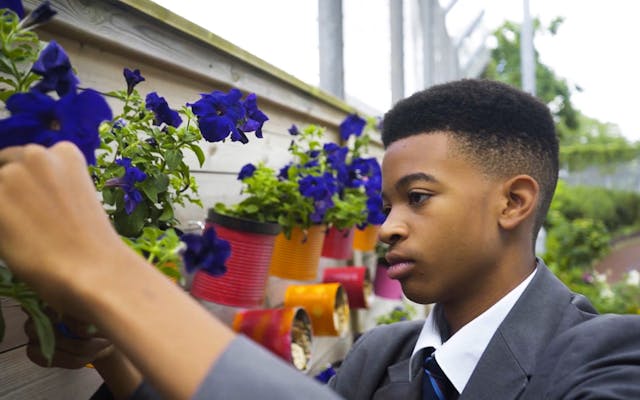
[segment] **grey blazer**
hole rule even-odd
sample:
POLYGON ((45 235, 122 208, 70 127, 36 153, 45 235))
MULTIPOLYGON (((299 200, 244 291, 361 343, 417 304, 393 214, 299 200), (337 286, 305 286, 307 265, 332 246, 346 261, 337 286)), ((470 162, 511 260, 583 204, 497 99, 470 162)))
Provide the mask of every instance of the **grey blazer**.
MULTIPOLYGON (((540 261, 536 275, 493 336, 460 396, 460 400, 543 399, 640 399, 640 318, 636 316, 599 316, 585 297, 571 293, 540 261)), ((353 347, 330 386, 347 399, 359 400, 380 399, 421 399, 421 370, 411 371, 415 379, 409 380, 409 359, 424 321, 413 321, 380 327, 365 333, 353 347)))

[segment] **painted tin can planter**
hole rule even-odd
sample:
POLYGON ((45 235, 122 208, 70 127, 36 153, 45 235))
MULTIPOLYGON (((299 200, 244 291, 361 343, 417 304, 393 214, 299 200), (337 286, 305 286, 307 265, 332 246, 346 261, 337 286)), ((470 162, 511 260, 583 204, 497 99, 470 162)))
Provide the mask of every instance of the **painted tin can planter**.
POLYGON ((286 238, 283 233, 279 234, 276 239, 270 266, 269 274, 281 278, 302 281, 317 280, 319 262, 325 235, 325 225, 316 225, 308 229, 306 233, 301 229, 297 227, 293 229, 290 240, 286 238))
POLYGON ((333 282, 341 283, 344 288, 348 297, 349 307, 353 309, 359 309, 368 308, 372 302, 373 292, 373 287, 369 272, 367 268, 362 266, 344 266, 346 267, 325 268, 322 282, 328 283, 333 282))
POLYGON ((326 258, 343 259, 350 259, 353 254, 354 228, 351 228, 342 230, 332 227, 328 229, 324 239, 323 247, 321 255, 326 258))
POLYGON ((200 271, 196 272, 191 287, 191 293, 194 297, 220 304, 238 307, 257 308, 263 304, 270 263, 276 238, 282 228, 276 224, 258 222, 222 215, 210 209, 207 220, 207 225, 213 225, 219 237, 230 242, 231 248, 231 254, 226 264, 228 270, 223 276, 214 277, 200 271))
POLYGON ((306 371, 310 364, 312 345, 312 334, 310 318, 304 308, 296 307, 283 307, 285 308, 248 310, 237 312, 232 325, 234 330, 247 336, 263 346, 279 357, 292 364, 301 371, 306 371))
POLYGON ((375 246, 378 240, 378 232, 381 225, 367 225, 363 230, 356 228, 354 234, 353 248, 356 250, 366 252, 375 250, 375 246))
POLYGON ((387 269, 383 264, 378 264, 376 269, 376 273, 374 281, 374 291, 375 295, 381 297, 389 299, 397 300, 402 299, 403 294, 401 285, 399 281, 389 278, 387 274, 387 269))
POLYGON ((287 289, 285 293, 284 303, 286 307, 303 307, 309 315, 311 322, 314 335, 323 336, 341 336, 349 331, 349 310, 348 301, 345 290, 340 283, 321 283, 323 284, 303 285, 290 285, 287 289))

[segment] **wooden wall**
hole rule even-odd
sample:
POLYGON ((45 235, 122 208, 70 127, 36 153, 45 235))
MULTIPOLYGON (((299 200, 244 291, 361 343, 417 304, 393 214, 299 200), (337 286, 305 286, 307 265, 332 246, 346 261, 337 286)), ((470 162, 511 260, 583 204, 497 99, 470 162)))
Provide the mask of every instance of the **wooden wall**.
MULTIPOLYGON (((198 99, 200 93, 237 87, 245 93, 256 92, 259 106, 271 119, 264 125, 264 140, 253 139, 246 145, 231 142, 217 144, 201 143, 207 158, 201 169, 192 157, 190 162, 200 187, 200 196, 206 208, 218 201, 233 202, 239 199, 239 186, 236 176, 241 166, 249 162, 263 161, 276 168, 289 161, 286 150, 290 140, 286 129, 293 123, 302 126, 311 123, 327 127, 327 140, 338 141, 337 126, 347 114, 354 111, 352 107, 312 86, 306 84, 199 27, 146 0, 51 0, 52 5, 59 13, 52 22, 40 28, 38 32, 43 40, 55 39, 66 49, 83 86, 106 92, 124 87, 123 68, 139 68, 147 80, 137 87, 142 95, 154 90, 165 97, 173 108, 198 99)), ((0 399, 87 399, 101 381, 94 370, 87 368, 75 371, 39 368, 26 360, 22 327, 25 316, 16 304, 6 299, 0 299, 7 326, 6 337, 0 345, 0 399)), ((189 206, 176 214, 183 221, 204 219, 207 210, 189 206)), ((28 9, 40 4, 40 0, 24 0, 28 9)), ((380 143, 374 143, 372 155, 381 155, 380 143)))

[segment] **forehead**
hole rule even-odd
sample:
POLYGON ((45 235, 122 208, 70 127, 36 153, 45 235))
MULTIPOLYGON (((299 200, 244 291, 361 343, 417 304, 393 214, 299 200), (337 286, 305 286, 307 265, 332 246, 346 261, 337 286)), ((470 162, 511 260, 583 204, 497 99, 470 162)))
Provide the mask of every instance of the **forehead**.
POLYGON ((385 152, 382 163, 382 174, 383 186, 394 185, 405 176, 418 173, 423 173, 431 176, 441 183, 460 181, 468 182, 469 178, 478 179, 482 175, 470 161, 460 153, 459 148, 452 137, 445 133, 434 133, 413 135, 396 141, 389 145, 385 152))

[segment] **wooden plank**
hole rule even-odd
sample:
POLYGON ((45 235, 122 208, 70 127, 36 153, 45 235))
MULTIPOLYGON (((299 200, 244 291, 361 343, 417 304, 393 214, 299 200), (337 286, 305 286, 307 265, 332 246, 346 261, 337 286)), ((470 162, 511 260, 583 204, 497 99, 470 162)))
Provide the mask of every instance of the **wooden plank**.
POLYGON ((0 398, 4 400, 45 400, 87 400, 101 384, 102 380, 94 369, 86 368, 75 370, 68 370, 56 368, 42 368, 34 364, 25 356, 25 348, 22 347, 0 354, 0 378, 0 398))
POLYGON ((7 298, 0 298, 0 304, 5 323, 5 334, 4 338, 0 343, 0 353, 24 345, 27 341, 26 335, 24 334, 23 325, 27 318, 26 314, 21 309, 18 303, 11 299, 7 298))

